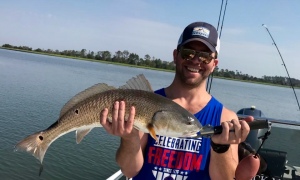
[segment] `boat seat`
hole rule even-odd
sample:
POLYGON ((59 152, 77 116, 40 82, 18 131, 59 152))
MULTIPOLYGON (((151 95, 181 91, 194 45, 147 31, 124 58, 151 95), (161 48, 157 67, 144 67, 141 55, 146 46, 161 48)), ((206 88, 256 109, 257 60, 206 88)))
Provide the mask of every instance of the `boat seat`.
POLYGON ((283 179, 284 171, 285 173, 285 168, 287 157, 287 152, 269 149, 264 149, 264 148, 259 151, 260 156, 265 160, 267 164, 267 168, 265 172, 263 174, 273 178, 278 178, 283 179))

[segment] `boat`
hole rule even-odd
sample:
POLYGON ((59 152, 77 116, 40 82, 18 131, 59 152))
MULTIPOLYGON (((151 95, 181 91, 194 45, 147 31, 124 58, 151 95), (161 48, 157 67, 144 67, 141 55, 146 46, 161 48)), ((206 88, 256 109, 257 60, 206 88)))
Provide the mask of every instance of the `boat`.
MULTIPOLYGON (((269 180, 267 179, 276 180, 300 180, 300 159, 297 166, 293 165, 289 165, 288 160, 288 152, 272 148, 272 149, 264 147, 264 138, 270 135, 272 131, 271 129, 259 129, 257 130, 251 130, 245 142, 251 146, 255 150, 259 149, 258 153, 263 160, 265 161, 267 165, 264 171, 254 177, 253 180, 269 180)), ((260 110, 255 108, 255 105, 247 108, 243 108, 237 111, 238 118, 243 118, 243 117, 251 115, 257 120, 268 120, 274 124, 282 124, 296 126, 300 127, 300 122, 295 121, 291 121, 276 119, 265 117, 264 113, 260 110)), ((120 170, 119 170, 106 180, 116 180, 124 178, 124 176, 120 170)), ((132 178, 126 178, 124 179, 129 180, 132 178)))
MULTIPOLYGON (((261 148, 258 153, 266 162, 267 164, 265 171, 257 175, 254 179, 256 180, 267 179, 271 179, 278 180, 276 179, 292 180, 296 180, 300 179, 300 160, 296 166, 290 165, 288 163, 288 152, 272 148, 264 147, 263 142, 263 138, 268 130, 264 129, 260 129, 258 130, 251 130, 245 142, 249 143, 253 149, 258 150, 260 146, 261 148)), ((265 117, 264 113, 260 110, 255 108, 255 106, 251 106, 250 108, 243 108, 236 112, 239 117, 244 117, 245 115, 249 115, 253 116, 256 120, 270 120, 273 124, 297 126, 300 127, 300 122, 294 121, 275 119, 265 117)), ((283 126, 279 128, 284 128, 283 126)), ((298 130, 293 130, 296 131, 298 130)))

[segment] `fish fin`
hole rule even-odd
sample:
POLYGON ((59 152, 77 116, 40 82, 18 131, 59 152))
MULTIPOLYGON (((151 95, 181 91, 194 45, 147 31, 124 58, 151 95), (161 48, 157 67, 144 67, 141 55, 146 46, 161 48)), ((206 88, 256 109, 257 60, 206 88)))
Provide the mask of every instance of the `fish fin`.
POLYGON ((157 143, 158 141, 154 127, 152 124, 148 124, 147 127, 148 130, 150 135, 151 135, 152 138, 156 140, 157 143))
POLYGON ((76 132, 76 143, 79 144, 82 140, 93 128, 89 128, 87 129, 77 129, 76 132))
POLYGON ((146 91, 153 92, 152 88, 149 82, 145 77, 143 74, 141 74, 128 80, 125 85, 119 87, 119 89, 131 89, 142 90, 146 91))
POLYGON ((60 118, 62 116, 69 110, 77 104, 88 98, 93 96, 99 93, 114 89, 116 89, 116 88, 112 86, 108 86, 108 85, 104 83, 100 83, 92 86, 79 93, 73 97, 65 104, 61 110, 60 114, 60 118))
POLYGON ((156 112, 155 112, 152 118, 152 123, 153 123, 158 120, 164 120, 164 121, 167 125, 168 119, 172 118, 171 119, 174 117, 171 117, 173 113, 168 111, 169 110, 160 110, 156 112))
POLYGON ((14 150, 16 151, 20 150, 21 151, 25 151, 31 154, 40 161, 41 165, 46 152, 51 142, 48 142, 44 141, 43 132, 38 132, 36 133, 31 135, 27 137, 22 140, 16 145, 14 150))

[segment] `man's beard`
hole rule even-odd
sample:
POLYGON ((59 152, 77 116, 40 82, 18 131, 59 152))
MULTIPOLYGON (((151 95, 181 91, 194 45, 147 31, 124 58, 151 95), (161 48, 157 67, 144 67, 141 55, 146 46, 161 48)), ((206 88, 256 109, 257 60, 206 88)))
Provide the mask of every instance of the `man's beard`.
POLYGON ((203 71, 205 72, 201 71, 200 74, 200 76, 196 79, 195 79, 192 81, 185 76, 183 72, 183 69, 179 69, 176 65, 176 74, 182 83, 190 87, 190 88, 199 87, 201 83, 202 84, 205 80, 206 82, 206 80, 210 74, 208 71, 203 71))

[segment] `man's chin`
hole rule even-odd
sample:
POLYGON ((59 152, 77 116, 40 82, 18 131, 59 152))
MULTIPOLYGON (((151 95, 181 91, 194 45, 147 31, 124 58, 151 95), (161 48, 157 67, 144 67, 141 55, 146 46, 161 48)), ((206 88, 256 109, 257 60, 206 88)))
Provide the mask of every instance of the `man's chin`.
POLYGON ((184 83, 190 87, 196 87, 200 85, 201 83, 202 81, 203 83, 203 79, 198 77, 199 78, 185 78, 184 83))
POLYGON ((197 72, 198 73, 192 72, 188 72, 186 73, 185 74, 185 78, 192 81, 202 81, 202 80, 207 78, 208 77, 204 76, 204 74, 197 72))

